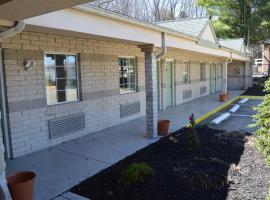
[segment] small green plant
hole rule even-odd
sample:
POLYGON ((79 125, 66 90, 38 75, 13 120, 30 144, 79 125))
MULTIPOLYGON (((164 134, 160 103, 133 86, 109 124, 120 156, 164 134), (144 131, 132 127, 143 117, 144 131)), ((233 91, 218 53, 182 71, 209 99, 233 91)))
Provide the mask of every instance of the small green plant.
POLYGON ((265 200, 270 200, 270 187, 268 187, 268 192, 266 197, 265 200))
POLYGON ((134 183, 139 183, 144 182, 145 178, 150 175, 152 175, 154 171, 153 170, 147 163, 143 162, 141 163, 133 163, 131 164, 122 172, 120 180, 120 183, 125 184, 123 185, 128 186, 134 183))
POLYGON ((193 150, 198 149, 199 149, 200 145, 200 141, 196 130, 196 123, 193 112, 192 114, 189 118, 189 120, 190 124, 186 133, 186 135, 185 133, 188 148, 193 150))
MULTIPOLYGON (((270 165, 270 94, 267 94, 266 94, 263 102, 258 106, 253 109, 257 111, 257 113, 253 117, 256 121, 256 123, 251 125, 249 126, 251 127, 255 127, 257 125, 258 129, 255 134, 255 145, 258 150, 266 157, 267 164, 270 165)), ((269 93, 270 91, 270 79, 265 82, 265 87, 264 92, 269 93)))

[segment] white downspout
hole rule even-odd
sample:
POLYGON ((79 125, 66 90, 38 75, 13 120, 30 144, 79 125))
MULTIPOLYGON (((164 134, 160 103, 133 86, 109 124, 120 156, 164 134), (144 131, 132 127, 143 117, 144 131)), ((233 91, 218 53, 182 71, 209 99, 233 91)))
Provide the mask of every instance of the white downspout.
POLYGON ((227 89, 228 75, 228 64, 232 63, 232 59, 233 61, 232 56, 232 52, 230 52, 230 57, 226 59, 225 66, 225 68, 224 73, 225 71, 224 75, 225 79, 223 83, 224 84, 223 87, 223 92, 221 93, 226 94, 228 93, 227 89))
MULTIPOLYGON (((2 50, 0 47, 0 72, 1 100, 1 104, 3 121, 4 133, 5 137, 4 137, 6 145, 6 149, 5 149, 2 141, 0 144, 0 148, 2 148, 2 151, 0 151, 4 154, 4 148, 7 152, 7 157, 10 158, 11 156, 10 142, 9 141, 8 120, 6 108, 6 95, 4 83, 3 65, 2 50)), ((2 169, 0 173, 0 195, 1 199, 6 200, 11 200, 11 198, 7 185, 6 177, 5 172, 5 161, 4 156, 5 155, 1 155, 0 166, 2 165, 2 169)), ((19 21, 17 22, 16 22, 14 27, 11 28, 0 33, 0 43, 6 39, 10 37, 14 36, 24 30, 25 26, 25 25, 24 21, 19 21)))
POLYGON ((15 35, 23 31, 25 27, 25 24, 23 20, 21 21, 16 22, 15 26, 5 31, 1 32, 0 33, 0 42, 1 42, 6 39, 15 35))
POLYGON ((1 115, 3 122, 3 131, 5 143, 5 147, 6 153, 7 158, 11 158, 11 151, 9 137, 8 119, 7 115, 6 104, 6 95, 5 86, 3 65, 4 65, 3 60, 3 52, 1 48, 0 49, 0 94, 1 102, 0 106, 1 110, 1 115))
POLYGON ((162 51, 158 54, 157 54, 156 58, 157 60, 162 57, 162 56, 166 54, 167 50, 166 43, 166 33, 164 32, 163 31, 161 35, 162 41, 162 51))

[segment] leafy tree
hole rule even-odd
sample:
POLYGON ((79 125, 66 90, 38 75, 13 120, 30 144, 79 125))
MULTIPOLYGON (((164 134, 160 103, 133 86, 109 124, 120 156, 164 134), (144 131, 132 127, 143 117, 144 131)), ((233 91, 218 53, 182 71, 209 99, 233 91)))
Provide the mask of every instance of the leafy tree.
POLYGON ((197 0, 197 4, 204 7, 208 13, 212 15, 214 20, 214 26, 216 30, 218 37, 227 38, 236 38, 243 37, 246 43, 255 42, 268 39, 269 35, 270 25, 269 21, 270 19, 270 11, 269 13, 270 5, 270 0, 197 0))
MULTIPOLYGON (((260 152, 264 154, 266 156, 268 164, 270 164, 270 108, 270 94, 266 94, 263 102, 259 106, 254 109, 257 110, 257 114, 253 116, 256 121, 256 123, 252 125, 251 126, 251 127, 258 126, 259 128, 256 132, 256 146, 260 152)), ((265 82, 265 92, 268 93, 270 92, 270 78, 269 80, 265 82)))
POLYGON ((270 39, 270 1, 268 0, 257 0, 257 7, 254 11, 252 15, 251 23, 254 25, 251 32, 252 33, 252 39, 255 41, 261 41, 265 40, 270 39))

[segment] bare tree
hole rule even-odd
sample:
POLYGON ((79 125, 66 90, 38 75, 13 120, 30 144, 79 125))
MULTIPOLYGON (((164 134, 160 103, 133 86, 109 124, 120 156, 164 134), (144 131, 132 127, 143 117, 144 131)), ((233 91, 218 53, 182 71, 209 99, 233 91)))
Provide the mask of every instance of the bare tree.
POLYGON ((97 0, 93 2, 92 5, 102 8, 107 8, 109 5, 110 4, 115 0, 97 0))
POLYGON ((103 8, 110 10, 147 22, 171 20, 189 17, 199 17, 207 15, 203 8, 196 5, 196 0, 98 0, 90 4, 103 8))

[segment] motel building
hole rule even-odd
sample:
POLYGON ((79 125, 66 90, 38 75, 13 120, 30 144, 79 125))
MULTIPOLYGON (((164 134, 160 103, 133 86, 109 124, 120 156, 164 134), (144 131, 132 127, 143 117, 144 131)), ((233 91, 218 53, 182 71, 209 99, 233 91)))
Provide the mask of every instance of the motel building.
POLYGON ((157 137, 157 120, 159 111, 212 94, 221 94, 225 94, 229 90, 246 90, 252 83, 252 67, 243 39, 217 39, 210 17, 168 21, 156 23, 145 23, 132 18, 87 5, 85 0, 60 0, 56 1, 26 0, 24 4, 17 0, 10 0, 0 6, 0 49, 1 119, 2 131, 0 172, 2 179, 2 189, 5 182, 5 159, 12 159, 27 155, 42 149, 49 147, 142 117, 146 116, 146 134, 149 139, 157 137))

